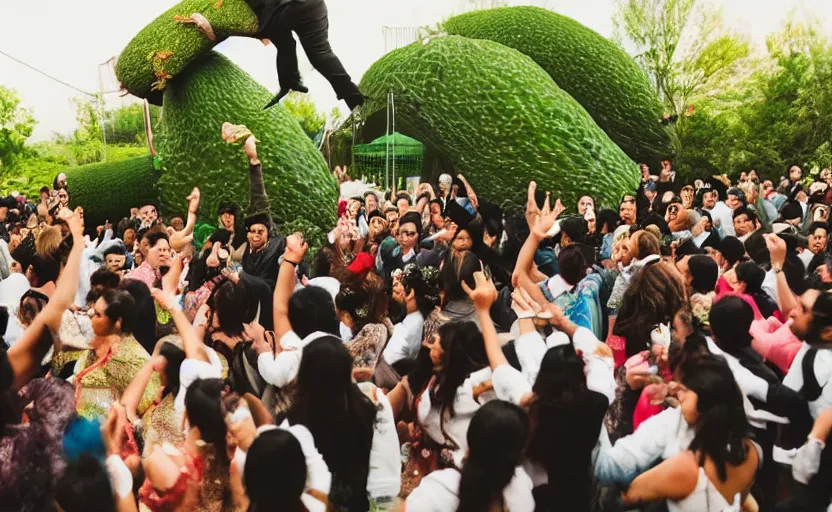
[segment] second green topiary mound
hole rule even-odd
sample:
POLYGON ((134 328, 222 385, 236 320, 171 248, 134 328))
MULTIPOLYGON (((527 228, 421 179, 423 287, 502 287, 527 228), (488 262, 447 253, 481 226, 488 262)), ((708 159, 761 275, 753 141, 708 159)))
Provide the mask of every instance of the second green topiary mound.
POLYGON ((515 49, 530 57, 547 71, 560 88, 567 92, 585 108, 601 128, 634 160, 657 166, 660 160, 672 156, 671 139, 668 129, 658 122, 663 114, 663 108, 648 78, 633 59, 614 43, 570 18, 538 7, 522 6, 475 11, 453 17, 445 22, 444 28, 448 33, 474 39, 487 39, 515 49))
POLYGON ((368 118, 386 113, 386 93, 392 90, 395 96, 397 128, 436 147, 446 155, 457 171, 465 175, 481 195, 507 202, 506 206, 523 208, 528 181, 537 180, 539 189, 552 191, 573 209, 582 194, 592 194, 601 205, 616 207, 623 193, 634 191, 639 182, 637 166, 598 126, 582 107, 568 94, 556 86, 549 75, 529 57, 498 43, 447 35, 412 44, 388 54, 375 63, 362 78, 361 89, 371 100, 362 108, 362 115, 368 118))
POLYGON ((158 174, 154 169, 152 158, 148 155, 111 163, 109 162, 86 165, 66 170, 70 194, 71 206, 83 206, 87 229, 93 229, 97 226, 102 225, 108 220, 115 226, 123 217, 128 216, 132 207, 138 207, 149 204, 157 204, 158 200, 156 185, 158 174))
POLYGON ((200 210, 200 219, 215 222, 217 205, 229 199, 244 208, 248 205, 248 163, 240 146, 227 144, 221 138, 221 127, 224 122, 246 125, 259 140, 258 155, 263 164, 264 179, 275 219, 279 224, 301 218, 320 228, 324 234, 335 224, 338 193, 336 183, 320 153, 289 113, 280 106, 263 111, 263 106, 271 99, 272 94, 225 57, 215 52, 210 52, 191 63, 185 71, 169 83, 164 96, 163 124, 157 147, 163 163, 163 172, 159 182, 160 201, 164 211, 180 211, 192 187, 199 186, 206 200, 200 210))

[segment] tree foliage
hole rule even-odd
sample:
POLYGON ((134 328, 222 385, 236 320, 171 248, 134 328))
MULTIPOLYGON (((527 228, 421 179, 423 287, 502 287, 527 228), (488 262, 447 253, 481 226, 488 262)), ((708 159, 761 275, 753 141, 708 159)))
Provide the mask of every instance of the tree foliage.
POLYGON ((768 58, 763 60, 749 73, 745 73, 728 85, 707 96, 701 96, 696 102, 696 112, 679 131, 682 148, 678 163, 683 173, 699 176, 721 173, 736 174, 744 170, 754 169, 772 179, 784 174, 791 165, 822 168, 832 166, 832 129, 828 122, 832 113, 832 46, 820 33, 815 21, 801 22, 790 18, 780 31, 767 39, 768 58))
POLYGON ((36 123, 35 119, 31 110, 20 107, 20 98, 15 90, 8 89, 0 85, 0 170, 9 171, 14 170, 25 150, 26 140, 31 136, 36 123))
POLYGON ((688 109, 691 99, 732 74, 739 63, 749 55, 750 47, 747 37, 724 30, 722 24, 722 13, 705 2, 696 0, 616 0, 617 11, 613 18, 617 39, 624 47, 633 51, 637 60, 654 83, 657 93, 665 104, 669 114, 677 115, 688 109))
POLYGON ((304 131, 310 139, 314 139, 322 130, 326 122, 326 116, 317 110, 317 108, 312 100, 309 96, 293 91, 281 103, 288 111, 300 124, 304 131))

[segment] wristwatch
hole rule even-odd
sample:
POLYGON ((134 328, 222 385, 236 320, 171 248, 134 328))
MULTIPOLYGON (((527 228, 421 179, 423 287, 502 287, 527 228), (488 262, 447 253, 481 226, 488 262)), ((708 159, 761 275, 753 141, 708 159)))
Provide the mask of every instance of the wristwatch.
POLYGON ((781 273, 783 271, 782 266, 778 265, 772 265, 772 270, 777 274, 781 273))

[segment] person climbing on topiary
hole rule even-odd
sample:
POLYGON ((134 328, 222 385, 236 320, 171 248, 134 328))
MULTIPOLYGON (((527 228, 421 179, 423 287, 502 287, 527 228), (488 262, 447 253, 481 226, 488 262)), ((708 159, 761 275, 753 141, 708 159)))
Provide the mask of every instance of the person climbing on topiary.
POLYGON ((308 92, 301 79, 296 52, 296 43, 292 32, 296 33, 310 62, 331 84, 339 99, 343 99, 351 111, 364 104, 364 97, 332 50, 328 40, 328 12, 324 0, 246 0, 258 18, 260 27, 259 36, 263 39, 271 41, 277 47, 277 70, 280 86, 279 92, 265 108, 269 108, 276 104, 292 90, 304 93, 308 92))

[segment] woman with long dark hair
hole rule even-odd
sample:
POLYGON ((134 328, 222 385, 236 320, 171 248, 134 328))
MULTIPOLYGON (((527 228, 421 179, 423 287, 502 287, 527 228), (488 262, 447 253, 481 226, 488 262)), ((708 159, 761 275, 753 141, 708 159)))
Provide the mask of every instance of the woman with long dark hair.
POLYGON ((341 340, 329 334, 305 345, 297 379, 297 393, 286 418, 291 425, 303 425, 311 432, 317 447, 333 475, 333 483, 329 501, 336 507, 342 507, 351 511, 364 511, 369 509, 368 497, 383 502, 390 501, 400 493, 400 456, 392 411, 386 396, 378 389, 369 384, 364 392, 352 380, 353 360, 341 340))
POLYGON ((450 469, 435 471, 423 479, 420 484, 407 498, 406 507, 409 512, 444 510, 456 510, 460 512, 488 512, 496 507, 500 510, 532 511, 535 507, 531 479, 520 466, 528 436, 529 422, 527 414, 518 406, 499 400, 493 400, 479 409, 473 418, 467 432, 468 450, 462 470, 450 469))
POLYGON ((725 360, 714 355, 686 360, 678 370, 680 389, 677 394, 683 419, 694 429, 694 437, 687 451, 666 460, 654 468, 643 473, 632 482, 622 498, 626 505, 633 505, 666 499, 670 512, 719 511, 742 506, 752 485, 762 457, 758 447, 750 440, 750 428, 743 406, 743 396, 725 360))
POLYGON ((468 292, 477 309, 482 327, 486 350, 493 373, 492 382, 498 398, 528 407, 533 429, 528 451, 532 478, 541 488, 535 493, 538 509, 589 511, 591 498, 591 455, 600 434, 607 409, 614 395, 614 381, 612 377, 612 354, 608 347, 599 342, 587 328, 579 327, 564 317, 563 312, 555 306, 549 306, 553 324, 560 330, 544 342, 531 323, 532 308, 523 295, 514 294, 515 302, 526 318, 521 321, 521 337, 514 341, 522 368, 522 373, 509 364, 500 345, 489 311, 498 294, 493 284, 478 272, 476 288, 468 292))
POLYGON ((147 478, 139 493, 142 503, 152 511, 171 510, 201 510, 224 511, 233 509, 229 478, 230 461, 226 441, 227 431, 226 416, 234 410, 234 397, 225 397, 225 383, 220 379, 222 368, 218 354, 202 343, 184 313, 178 309, 171 294, 155 289, 153 297, 172 317, 181 336, 185 358, 179 366, 179 389, 174 397, 173 420, 176 425, 185 425, 184 442, 176 446, 167 444, 152 450, 144 460, 144 468, 147 478))

